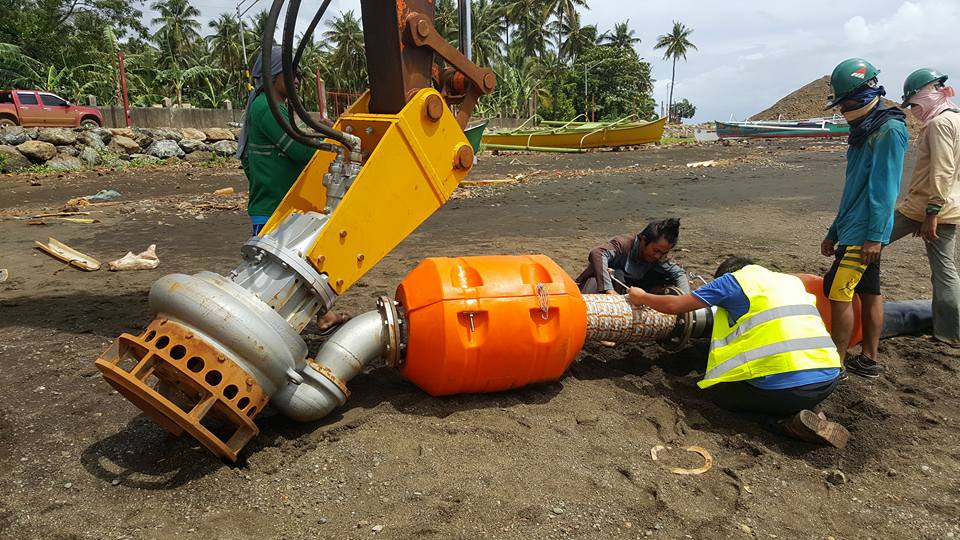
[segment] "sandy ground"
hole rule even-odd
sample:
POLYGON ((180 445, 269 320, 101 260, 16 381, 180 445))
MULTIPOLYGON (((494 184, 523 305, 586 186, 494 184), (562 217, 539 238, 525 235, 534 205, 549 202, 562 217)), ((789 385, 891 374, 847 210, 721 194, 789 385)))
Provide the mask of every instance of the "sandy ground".
MULTIPOLYGON (((655 346, 618 349, 586 348, 560 382, 498 394, 431 398, 379 363, 351 382, 352 400, 322 422, 301 426, 276 415, 258 417, 261 434, 246 448, 238 466, 221 464, 190 438, 171 438, 105 384, 92 362, 120 332, 139 332, 150 319, 145 297, 152 282, 165 273, 232 270, 248 231, 241 195, 218 199, 207 194, 220 187, 245 188, 239 169, 175 169, 85 175, 0 178, 0 263, 11 274, 0 290, 0 535, 12 539, 239 538, 800 538, 949 538, 959 535, 959 354, 921 337, 890 339, 881 345, 888 372, 875 382, 852 377, 826 402, 825 411, 848 426, 854 438, 843 452, 788 440, 711 405, 695 387, 704 346, 669 355, 655 346), (156 243, 162 265, 157 271, 81 273, 33 249, 32 243, 50 235, 105 261, 156 243), (21 219, 106 187, 123 192, 118 204, 91 208, 96 225, 48 219, 45 227, 21 219), (717 462, 701 476, 672 475, 668 467, 699 463, 680 449, 693 444, 709 449, 717 462), (648 452, 654 445, 670 446, 655 463, 648 452)), ((338 307, 357 312, 373 309, 375 297, 392 293, 403 276, 426 256, 545 253, 576 275, 592 245, 622 231, 635 231, 650 218, 679 214, 684 223, 676 258, 691 271, 708 275, 727 254, 751 254, 775 270, 822 273, 829 264, 817 251, 841 191, 842 145, 778 143, 771 145, 678 147, 573 155, 484 156, 471 180, 524 176, 510 186, 466 188, 345 295, 338 307), (719 167, 687 170, 684 163, 722 158, 719 167)), ((919 241, 907 239, 885 251, 883 283, 890 299, 929 297, 929 272, 919 241)))

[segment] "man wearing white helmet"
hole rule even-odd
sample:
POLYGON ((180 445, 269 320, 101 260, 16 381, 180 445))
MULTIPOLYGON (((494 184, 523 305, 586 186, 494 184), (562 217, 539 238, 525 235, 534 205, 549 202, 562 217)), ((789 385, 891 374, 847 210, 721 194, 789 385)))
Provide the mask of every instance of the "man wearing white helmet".
POLYGON ((924 240, 932 275, 933 295, 933 337, 954 347, 960 347, 960 278, 954 258, 956 247, 957 226, 960 222, 960 127, 960 108, 950 99, 955 95, 954 88, 945 86, 948 76, 931 68, 921 68, 910 74, 905 81, 902 107, 909 108, 911 114, 923 124, 917 144, 917 161, 907 194, 897 208, 891 242, 912 233, 924 240))

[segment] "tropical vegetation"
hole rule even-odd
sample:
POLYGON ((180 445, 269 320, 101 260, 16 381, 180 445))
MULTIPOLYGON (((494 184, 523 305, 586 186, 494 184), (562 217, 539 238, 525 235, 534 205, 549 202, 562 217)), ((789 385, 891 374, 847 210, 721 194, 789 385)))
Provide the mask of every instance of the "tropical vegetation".
MULTIPOLYGON (((257 54, 267 13, 248 14, 241 25, 234 13, 223 13, 203 26, 199 9, 188 0, 154 0, 147 4, 123 0, 0 0, 0 9, 5 15, 0 21, 0 87, 34 88, 51 91, 76 102, 91 94, 101 106, 120 102, 118 52, 123 52, 130 102, 145 106, 165 101, 204 107, 221 107, 227 99, 241 107, 247 92, 248 68, 257 54)), ((525 117, 537 113, 545 118, 568 119, 578 115, 607 119, 635 115, 642 118, 655 117, 650 65, 639 58, 634 48, 641 39, 625 20, 602 32, 594 25, 581 25, 581 12, 589 9, 588 0, 473 0, 473 47, 476 63, 493 67, 499 79, 495 94, 480 101, 480 114, 525 117)), ((317 106, 316 76, 323 78, 328 90, 357 93, 367 88, 363 35, 359 12, 329 13, 303 52, 301 96, 308 106, 317 106)), ((436 26, 449 41, 458 40, 455 0, 437 0, 436 26)), ((695 47, 686 40, 689 28, 681 40, 670 44, 666 51, 674 61, 695 47)))

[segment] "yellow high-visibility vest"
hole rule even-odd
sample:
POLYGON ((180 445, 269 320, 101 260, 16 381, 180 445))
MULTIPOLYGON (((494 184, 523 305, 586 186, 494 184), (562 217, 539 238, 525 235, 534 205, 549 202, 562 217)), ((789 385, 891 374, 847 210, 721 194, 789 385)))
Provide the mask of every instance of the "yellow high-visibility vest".
POLYGON ((712 339, 705 377, 697 384, 703 389, 718 383, 741 381, 772 375, 811 369, 840 368, 841 364, 837 350, 817 310, 815 297, 807 292, 799 278, 790 275, 772 272, 758 265, 750 265, 732 274, 742 288, 750 303, 749 311, 731 326, 728 312, 722 308, 717 309, 712 332, 712 339))

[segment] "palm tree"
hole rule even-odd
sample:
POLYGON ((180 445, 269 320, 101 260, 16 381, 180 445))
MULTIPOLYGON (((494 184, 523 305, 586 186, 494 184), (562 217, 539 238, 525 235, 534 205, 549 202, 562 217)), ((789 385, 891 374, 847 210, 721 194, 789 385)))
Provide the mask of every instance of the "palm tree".
POLYGON ((364 50, 364 39, 360 20, 355 16, 354 11, 350 10, 342 13, 333 20, 327 23, 328 30, 323 34, 323 38, 331 45, 332 49, 330 56, 330 71, 336 75, 330 79, 343 86, 338 90, 346 90, 359 91, 366 87, 366 60, 364 50))
POLYGON ((501 57, 501 48, 503 44, 503 36, 506 30, 506 20, 503 16, 501 8, 495 4, 495 0, 475 0, 472 9, 473 35, 473 46, 474 62, 481 66, 490 66, 501 57))
MULTIPOLYGON (((590 9, 586 0, 549 0, 549 3, 545 6, 548 12, 554 14, 557 18, 555 26, 556 33, 555 37, 557 50, 563 53, 564 35, 569 39, 569 34, 574 30, 579 28, 579 16, 577 8, 582 7, 587 10, 590 9), (566 24, 563 22, 566 18, 566 24)), ((558 61, 562 61, 564 54, 558 54, 558 61)))
POLYGON ((459 21, 457 8, 453 0, 437 0, 436 5, 434 25, 437 30, 444 39, 455 44, 458 40, 459 28, 459 21))
POLYGON ((672 31, 668 34, 659 36, 654 49, 665 49, 663 59, 672 59, 672 68, 670 89, 668 105, 668 122, 672 117, 673 93, 675 78, 675 68, 677 59, 682 57, 685 61, 688 50, 697 50, 697 47, 688 40, 689 36, 693 33, 693 29, 685 27, 680 21, 674 21, 672 31))
POLYGON ((222 69, 210 66, 197 65, 186 69, 182 69, 177 66, 164 70, 160 71, 157 75, 158 80, 172 84, 175 92, 178 105, 182 104, 183 89, 186 84, 192 81, 220 75, 224 73, 222 69))
POLYGON ((616 47, 631 47, 642 40, 635 37, 635 31, 629 29, 629 19, 623 22, 616 23, 612 31, 605 32, 601 37, 601 41, 606 45, 616 47))
POLYGON ((503 9, 508 25, 515 26, 517 30, 513 32, 514 38, 512 43, 508 43, 508 48, 517 48, 525 56, 541 57, 547 48, 547 33, 548 29, 547 20, 549 16, 548 3, 552 0, 509 0, 504 3, 503 9))
POLYGON ((580 16, 575 16, 564 23, 562 30, 566 37, 560 45, 560 57, 565 61, 573 64, 582 53, 591 47, 596 46, 599 35, 596 24, 589 24, 585 26, 580 26, 580 16))
POLYGON ((214 32, 206 37, 212 57, 218 62, 221 67, 232 72, 240 68, 243 63, 243 53, 240 42, 240 26, 238 20, 232 15, 224 13, 219 18, 208 23, 208 27, 214 32))
POLYGON ((201 15, 200 11, 189 3, 189 0, 156 0, 150 7, 158 12, 159 17, 152 19, 151 24, 161 25, 156 34, 155 39, 160 48, 167 55, 164 59, 166 65, 179 66, 181 62, 185 60, 193 44, 200 36, 201 25, 195 18, 201 15))

